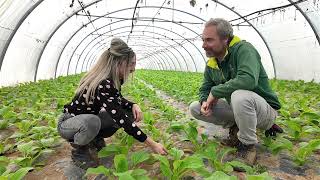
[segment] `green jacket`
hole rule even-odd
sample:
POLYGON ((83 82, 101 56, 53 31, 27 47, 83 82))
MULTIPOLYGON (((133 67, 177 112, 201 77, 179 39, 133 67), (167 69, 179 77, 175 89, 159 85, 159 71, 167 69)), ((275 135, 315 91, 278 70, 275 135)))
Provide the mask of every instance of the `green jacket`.
POLYGON ((227 53, 224 59, 221 63, 217 63, 218 61, 214 58, 209 58, 207 65, 205 69, 203 83, 199 90, 200 102, 206 101, 210 91, 214 97, 221 98, 226 98, 230 105, 231 94, 235 91, 240 89, 253 91, 262 97, 275 109, 280 109, 281 107, 280 103, 276 95, 271 88, 268 81, 268 77, 261 62, 260 56, 256 49, 249 43, 240 39, 235 36, 230 43, 227 53))

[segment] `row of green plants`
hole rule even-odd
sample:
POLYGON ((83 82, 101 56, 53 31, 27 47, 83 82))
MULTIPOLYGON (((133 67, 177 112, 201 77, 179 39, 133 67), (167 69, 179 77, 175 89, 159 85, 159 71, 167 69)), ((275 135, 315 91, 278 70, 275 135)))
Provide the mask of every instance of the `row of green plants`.
MULTIPOLYGON (((36 170, 42 167, 46 164, 45 159, 41 159, 41 155, 49 153, 53 153, 56 146, 62 143, 62 139, 59 136, 56 130, 56 122, 59 115, 61 114, 63 105, 71 99, 81 75, 62 77, 54 80, 49 80, 32 83, 21 84, 15 87, 6 87, 0 89, 0 104, 1 102, 0 117, 1 131, 13 132, 11 135, 1 141, 0 148, 0 179, 21 179, 31 170, 36 170), (15 166, 14 170, 10 167, 15 166)), ((134 80, 133 84, 124 93, 134 98, 135 102, 140 104, 145 112, 144 117, 144 125, 141 127, 156 140, 163 143, 169 149, 170 155, 165 157, 142 151, 134 152, 130 152, 135 141, 132 137, 127 135, 121 130, 116 137, 116 143, 108 145, 108 147, 98 154, 100 157, 114 155, 114 165, 111 169, 97 168, 98 172, 104 171, 103 174, 123 179, 148 177, 146 170, 138 167, 138 165, 147 160, 152 163, 156 162, 160 163, 161 171, 160 177, 167 177, 170 179, 178 179, 193 171, 199 171, 207 177, 223 176, 230 177, 222 171, 216 169, 214 174, 206 172, 202 160, 205 157, 195 154, 191 156, 184 156, 182 151, 173 147, 174 143, 171 139, 173 130, 181 129, 185 132, 186 138, 193 142, 195 148, 197 146, 197 131, 194 125, 188 124, 184 124, 181 120, 179 125, 176 117, 182 114, 164 103, 161 99, 157 98, 156 93, 137 80, 134 80), (158 122, 164 122, 170 125, 167 132, 155 127, 158 122), (156 114, 155 110, 160 110, 156 114)))
POLYGON ((56 128, 56 122, 59 115, 61 114, 64 104, 68 102, 72 96, 80 76, 72 76, 68 77, 63 77, 51 80, 40 81, 36 83, 28 83, 20 84, 14 87, 6 87, 0 88, 0 131, 1 131, 8 135, 0 140, 0 179, 21 179, 31 170, 40 168, 45 165, 46 157, 50 154, 54 153, 54 148, 62 143, 62 139, 58 134, 56 128))
POLYGON ((143 80, 164 91, 176 99, 188 104, 197 99, 198 99, 198 90, 200 86, 202 79, 202 75, 199 73, 182 72, 174 71, 167 71, 145 70, 137 70, 135 74, 136 77, 143 80))
MULTIPOLYGON (((303 165, 308 162, 308 158, 316 151, 320 149, 320 95, 319 91, 320 87, 319 83, 299 81, 278 80, 272 79, 270 83, 272 87, 278 95, 280 101, 282 105, 279 115, 276 121, 279 124, 285 129, 285 133, 276 140, 269 138, 265 138, 261 135, 263 143, 266 146, 275 154, 279 153, 286 150, 292 155, 294 162, 298 165, 303 165)), ((177 99, 189 104, 189 103, 198 99, 198 90, 201 84, 203 77, 202 73, 167 71, 140 70, 136 72, 136 76, 151 84, 157 88, 164 91, 177 99)))
MULTIPOLYGON (((68 76, 52 80, 23 84, 16 87, 0 88, 0 126, 2 130, 9 129, 15 131, 12 135, 2 141, 0 145, 0 178, 15 179, 22 178, 29 170, 38 168, 46 164, 37 160, 43 153, 52 153, 52 148, 62 142, 56 131, 56 121, 62 110, 62 106, 70 100, 81 76, 68 76), (7 167, 13 164, 18 165, 19 169, 14 172, 8 171, 7 167), (16 152, 20 155, 15 158, 5 156, 16 152)), ((136 79, 123 92, 133 98, 135 102, 141 105, 145 113, 143 129, 155 139, 165 145, 169 151, 169 156, 164 157, 144 152, 141 154, 148 154, 147 162, 157 161, 160 165, 162 175, 171 179, 182 177, 191 172, 196 172, 200 175, 210 179, 210 176, 224 176, 233 177, 228 175, 237 162, 223 162, 223 157, 235 150, 229 149, 224 150, 214 141, 209 141, 205 134, 199 137, 195 123, 176 118, 182 115, 175 108, 167 105, 157 97, 155 92, 136 79), (175 142, 170 138, 176 133, 182 134, 180 141, 187 140, 193 144, 193 154, 189 155, 174 147, 175 142), (181 163, 185 159, 194 162, 200 162, 194 167, 184 167, 187 163, 181 163), (155 128, 156 123, 162 123, 170 125, 164 130, 155 128), (211 149, 211 157, 206 157, 204 149, 211 149), (180 159, 175 157, 174 152, 182 152, 180 159), (202 159, 211 163, 204 165, 202 159)), ((319 107, 319 96, 316 90, 320 85, 314 83, 290 82, 272 80, 272 85, 276 90, 283 89, 279 93, 280 100, 284 103, 295 97, 295 103, 284 105, 278 122, 286 127, 286 132, 293 129, 292 136, 289 132, 276 141, 266 138, 265 143, 275 154, 284 149, 293 149, 291 143, 300 144, 300 149, 294 150, 297 163, 304 164, 313 151, 319 148, 319 134, 315 125, 318 125, 319 119, 318 113, 319 107), (314 128, 309 134, 300 135, 299 131, 305 133, 304 129, 287 127, 287 121, 298 120, 298 124, 303 128, 308 125, 314 128), (302 140, 308 137, 315 139, 307 142, 302 140), (302 101, 303 97, 311 99, 302 101), (295 89, 294 92, 287 89, 295 89)), ((197 99, 197 85, 189 85, 199 77, 198 87, 202 76, 198 73, 185 73, 160 71, 156 72, 150 71, 145 71, 154 81, 162 83, 164 87, 175 90, 171 95, 187 103, 197 99), (176 80, 171 82, 171 77, 176 80), (174 73, 178 74, 176 78, 174 73)), ((141 162, 126 166, 126 171, 118 171, 118 165, 122 167, 122 158, 133 159, 129 140, 133 145, 134 140, 129 136, 123 134, 117 138, 129 147, 121 146, 112 154, 118 157, 114 159, 114 167, 108 172, 116 177, 129 177, 128 173, 133 177, 142 177, 145 171, 141 170, 133 172, 132 169, 139 169, 137 165, 141 162), (121 174, 127 171, 131 172, 121 174)), ((263 173, 262 168, 241 166, 247 169, 247 175, 263 173)), ((169 93, 160 85, 156 85, 139 74, 143 71, 137 71, 137 77, 169 93)), ((259 176, 266 176, 265 173, 259 176)))
POLYGON ((119 131, 120 135, 115 139, 112 140, 113 144, 110 144, 99 152, 99 157, 104 157, 113 156, 114 166, 110 168, 100 166, 96 168, 92 168, 88 169, 87 174, 103 174, 109 178, 120 179, 149 179, 147 172, 143 169, 141 164, 150 164, 159 163, 161 172, 160 178, 166 177, 168 179, 180 179, 186 176, 197 174, 197 176, 207 179, 238 179, 230 174, 235 167, 240 167, 246 170, 248 179, 260 178, 265 179, 272 179, 261 167, 251 167, 237 161, 224 162, 224 157, 235 151, 235 149, 222 147, 214 140, 209 140, 208 136, 204 134, 199 135, 195 121, 188 121, 185 119, 178 119, 175 117, 180 117, 182 113, 175 110, 167 111, 171 107, 163 103, 163 101, 157 97, 155 91, 147 87, 144 83, 136 79, 124 89, 125 93, 131 97, 134 101, 142 105, 144 113, 144 123, 141 127, 155 140, 162 143, 169 150, 169 154, 165 156, 149 153, 142 151, 130 152, 135 140, 130 136, 126 135, 123 131, 119 131), (181 149, 175 147, 176 142, 192 142, 192 154, 187 154, 181 149), (180 134, 180 139, 173 139, 173 134, 180 134))

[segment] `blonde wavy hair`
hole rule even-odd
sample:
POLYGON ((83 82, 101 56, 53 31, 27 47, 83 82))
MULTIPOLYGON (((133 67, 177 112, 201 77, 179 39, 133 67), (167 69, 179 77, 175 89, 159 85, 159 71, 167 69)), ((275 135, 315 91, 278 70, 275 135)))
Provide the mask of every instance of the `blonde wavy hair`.
POLYGON ((82 95, 86 89, 87 90, 85 99, 87 104, 94 99, 95 92, 99 84, 104 80, 108 78, 112 79, 116 88, 119 90, 121 86, 121 79, 124 83, 127 80, 130 73, 129 65, 135 59, 135 54, 131 48, 122 40, 118 38, 113 38, 110 44, 110 48, 104 51, 93 68, 88 71, 80 81, 79 85, 76 91, 76 94, 82 95), (123 74, 123 80, 120 76, 120 67, 125 67, 123 74))

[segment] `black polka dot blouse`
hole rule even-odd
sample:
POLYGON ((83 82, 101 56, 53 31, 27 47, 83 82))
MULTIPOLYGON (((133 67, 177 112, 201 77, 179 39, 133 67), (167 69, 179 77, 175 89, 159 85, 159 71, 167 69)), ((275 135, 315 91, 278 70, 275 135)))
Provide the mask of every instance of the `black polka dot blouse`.
POLYGON ((133 120, 130 120, 128 115, 126 113, 125 109, 131 110, 134 103, 127 100, 121 95, 121 92, 116 89, 112 80, 110 79, 106 79, 101 82, 97 88, 95 92, 94 100, 89 102, 89 104, 85 103, 86 90, 80 98, 78 94, 73 98, 72 102, 64 106, 64 113, 69 113, 74 116, 81 114, 93 114, 97 115, 101 112, 105 111, 109 113, 115 123, 116 122, 120 127, 124 128, 125 132, 132 136, 141 142, 144 142, 147 138, 146 134, 143 133, 139 127, 135 124, 133 120))

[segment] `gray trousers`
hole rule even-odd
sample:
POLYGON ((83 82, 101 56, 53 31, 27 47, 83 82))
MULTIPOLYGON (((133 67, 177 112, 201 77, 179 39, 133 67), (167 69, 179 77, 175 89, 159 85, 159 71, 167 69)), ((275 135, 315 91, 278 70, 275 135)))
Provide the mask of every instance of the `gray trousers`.
POLYGON ((112 136, 119 128, 119 127, 112 119, 110 115, 106 112, 103 112, 98 115, 90 114, 81 114, 76 116, 72 116, 68 113, 62 114, 59 118, 57 129, 61 137, 69 141, 79 145, 85 145, 89 143, 96 137, 100 137, 104 138, 112 136))
POLYGON ((257 128, 264 130, 271 128, 272 125, 277 116, 277 111, 272 108, 266 101, 266 100, 254 92, 246 90, 237 90, 232 93, 231 98, 231 107, 225 100, 219 99, 216 105, 212 109, 212 114, 209 116, 205 116, 200 113, 201 107, 200 103, 196 101, 196 102, 191 103, 189 109, 193 117, 200 120, 218 125, 220 125, 225 128, 229 128, 235 124, 238 126, 239 130, 238 134, 238 139, 244 144, 253 144, 258 143, 256 132, 257 128))

